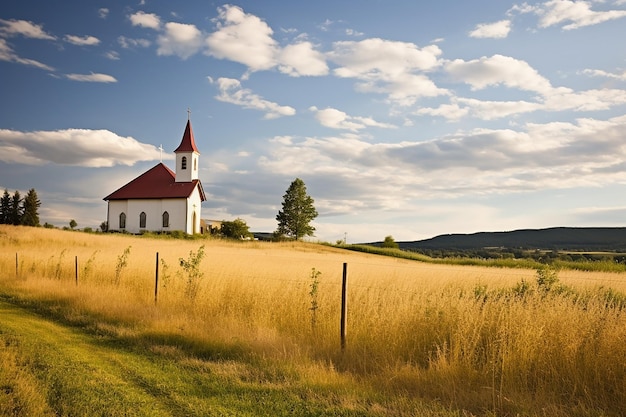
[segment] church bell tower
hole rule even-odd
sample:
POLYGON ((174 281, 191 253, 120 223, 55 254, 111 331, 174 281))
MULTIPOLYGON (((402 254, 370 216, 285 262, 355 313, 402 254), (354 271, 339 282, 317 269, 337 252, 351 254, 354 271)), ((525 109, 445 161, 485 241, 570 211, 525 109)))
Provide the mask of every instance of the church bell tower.
POLYGON ((199 156, 200 154, 196 146, 190 120, 189 118, 180 144, 174 152, 176 155, 176 182, 190 182, 199 179, 199 156))

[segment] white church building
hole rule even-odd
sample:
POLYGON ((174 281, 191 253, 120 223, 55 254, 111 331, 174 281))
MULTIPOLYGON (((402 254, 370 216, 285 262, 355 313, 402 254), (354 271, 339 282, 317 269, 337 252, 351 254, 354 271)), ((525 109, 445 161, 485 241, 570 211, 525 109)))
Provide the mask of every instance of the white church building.
POLYGON ((196 146, 190 120, 188 120, 180 145, 174 152, 176 156, 176 167, 174 172, 161 162, 155 166, 104 198, 108 202, 107 215, 108 230, 136 234, 144 232, 165 232, 180 231, 190 234, 201 233, 201 204, 206 198, 199 177, 199 152, 196 146))

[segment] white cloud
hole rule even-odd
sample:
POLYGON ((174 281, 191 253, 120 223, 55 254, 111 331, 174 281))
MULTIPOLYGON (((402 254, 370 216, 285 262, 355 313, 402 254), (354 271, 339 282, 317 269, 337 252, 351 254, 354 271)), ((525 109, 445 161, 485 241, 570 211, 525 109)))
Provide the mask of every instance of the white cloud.
POLYGON ((48 163, 88 167, 110 167, 116 165, 132 165, 139 161, 145 161, 156 160, 160 158, 160 153, 157 148, 151 145, 141 143, 131 137, 121 137, 107 130, 68 129, 64 130, 24 132, 14 130, 0 129, 0 160, 9 163, 14 163, 30 165, 42 165, 48 163))
POLYGON ((74 81, 85 82, 110 83, 114 83, 118 81, 112 76, 106 74, 96 73, 92 73, 90 74, 65 74, 66 78, 74 81))
POLYGON ((104 56, 107 58, 111 60, 119 60, 120 58, 119 53, 116 51, 109 51, 104 54, 104 56))
POLYGON ((66 35, 64 38, 66 42, 76 45, 81 46, 94 46, 99 44, 100 40, 93 36, 84 36, 66 35))
POLYGON ((244 108, 257 110, 265 112, 264 119, 272 119, 284 116, 291 116, 296 113, 295 109, 289 106, 281 106, 276 103, 268 101, 253 93, 251 90, 242 88, 240 81, 228 78, 219 78, 213 83, 216 83, 220 94, 216 98, 216 99, 243 107, 244 108))
POLYGON ((337 71, 343 76, 360 76, 379 71, 390 77, 416 70, 431 70, 439 65, 438 56, 442 54, 439 47, 432 45, 420 49, 413 43, 385 40, 378 38, 371 38, 361 41, 339 41, 334 44, 334 49, 329 55, 333 61, 343 66, 337 71))
POLYGON ((105 19, 108 17, 109 13, 109 9, 107 8, 100 8, 98 11, 99 17, 103 19, 105 19))
POLYGON ((201 32, 194 25, 171 22, 165 24, 164 34, 159 35, 157 42, 158 46, 157 55, 176 55, 183 59, 186 59, 200 50, 203 41, 201 32))
POLYGON ((152 29, 159 30, 161 26, 161 22, 159 17, 157 15, 153 14, 146 13, 142 11, 138 12, 133 14, 129 16, 129 20, 130 19, 133 26, 138 26, 152 29))
POLYGON ((494 23, 485 24, 481 24, 477 25, 475 29, 469 33, 469 37, 480 38, 488 38, 501 39, 507 37, 511 29, 511 20, 502 20, 494 23))
POLYGON ((25 65, 36 67, 45 70, 53 72, 54 68, 35 60, 19 57, 8 44, 5 39, 0 38, 0 61, 13 62, 20 64, 25 65))
POLYGON ((442 104, 437 107, 422 107, 415 111, 415 115, 422 115, 442 117, 451 121, 455 121, 467 116, 469 113, 469 107, 461 107, 458 102, 458 100, 453 100, 453 102, 448 104, 442 104))
POLYGON ((440 65, 438 57, 442 52, 438 46, 432 45, 419 49, 415 44, 404 42, 390 41, 377 38, 371 38, 359 42, 351 41, 336 42, 333 46, 333 50, 327 54, 328 58, 341 66, 333 70, 336 76, 344 78, 355 78, 359 80, 356 86, 358 91, 386 94, 391 101, 401 105, 411 105, 420 97, 431 97, 448 94, 447 90, 439 88, 427 77, 422 72, 434 70, 440 65))
POLYGON ((615 79, 619 80, 626 81, 626 70, 621 73, 612 73, 601 70, 588 69, 584 69, 581 73, 594 77, 602 77, 615 79))
POLYGON ((47 33, 43 30, 42 25, 38 25, 32 22, 23 20, 14 20, 16 19, 6 20, 0 19, 0 33, 10 36, 21 35, 28 38, 51 40, 55 40, 56 37, 47 33))
POLYGON ((557 111, 562 110, 591 111, 606 110, 617 105, 626 104, 626 90, 618 89, 609 89, 591 90, 576 92, 566 88, 560 88, 544 98, 546 110, 552 110, 557 111))
MULTIPOLYGON (((320 76, 328 74, 329 70, 323 53, 317 51, 312 43, 306 40, 306 34, 302 34, 295 38, 296 42, 281 48, 278 43, 273 37, 273 30, 268 24, 255 15, 245 13, 239 6, 226 5, 218 9, 218 16, 215 20, 217 29, 206 38, 207 54, 219 59, 226 59, 246 65, 251 72, 266 70, 278 67, 279 71, 293 77, 306 76, 320 76)), ((290 34, 293 30, 283 30, 290 34)))
POLYGON ((327 75, 329 70, 322 53, 315 50, 310 42, 302 42, 288 45, 281 50, 277 58, 280 63, 279 68, 280 71, 291 76, 318 76, 327 75))
POLYGON ((330 188, 329 195, 368 202, 370 210, 374 206, 389 207, 392 203, 382 197, 400 195, 406 198, 425 198, 515 192, 544 189, 560 189, 578 186, 591 186, 608 182, 626 182, 626 175, 623 162, 626 157, 626 115, 607 120, 581 119, 573 123, 564 122, 541 124, 529 124, 520 130, 504 129, 476 129, 422 142, 410 141, 399 143, 369 143, 356 136, 296 139, 292 138, 288 141, 273 141, 263 157, 259 159, 260 175, 264 172, 291 177, 303 174, 306 168, 307 185, 318 183, 330 188), (343 187, 339 193, 336 187, 343 187))
POLYGON ((152 44, 149 40, 140 38, 138 39, 128 38, 123 36, 119 36, 118 38, 118 42, 122 48, 127 49, 135 47, 148 47, 152 44))
POLYGON ((491 86, 504 85, 511 88, 516 88, 522 90, 537 92, 544 95, 550 93, 553 89, 549 81, 543 77, 534 69, 527 62, 510 57, 501 55, 495 55, 491 57, 485 57, 468 61, 457 59, 446 63, 445 70, 457 81, 461 81, 470 84, 472 88, 478 90, 491 86))
POLYGON ((267 24, 258 17, 244 12, 239 6, 226 5, 218 9, 218 16, 216 20, 217 30, 209 35, 205 41, 208 48, 208 54, 220 59, 226 59, 244 64, 252 71, 267 70, 277 65, 277 58, 279 51, 277 43, 272 37, 273 31, 267 24))
MULTIPOLYGON (((591 111, 606 110, 618 105, 626 104, 626 91, 619 89, 597 89, 577 92, 567 87, 553 87, 548 79, 542 76, 526 62, 510 57, 498 55, 468 61, 456 60, 447 62, 444 67, 454 81, 468 83, 474 91, 501 85, 514 89, 539 93, 533 101, 507 101, 479 100, 470 98, 452 97, 451 104, 445 104, 437 108, 423 108, 416 111, 417 115, 430 115, 446 117, 450 120, 456 120, 465 116, 473 116, 485 120, 491 120, 540 110, 549 111, 591 111)), ((585 69, 584 73, 599 76, 610 76, 607 73, 585 69)), ((617 79, 620 75, 614 75, 617 79)))
POLYGON ((437 107, 421 107, 413 113, 419 115, 436 116, 445 118, 451 121, 456 121, 465 117, 475 117, 482 120, 493 120, 536 111, 593 111, 606 110, 618 105, 626 104, 626 91, 617 89, 590 90, 579 92, 575 92, 570 89, 561 87, 553 89, 551 93, 543 97, 537 97, 537 102, 521 101, 497 101, 458 97, 452 97, 449 104, 442 104, 437 107))
POLYGON ((508 117, 519 114, 537 111, 544 108, 543 104, 523 101, 492 101, 480 100, 468 98, 453 97, 450 104, 443 104, 436 108, 430 108, 426 107, 418 109, 415 114, 420 115, 437 116, 445 118, 451 121, 455 121, 468 116, 475 117, 482 120, 493 120, 508 117))
POLYGON ((532 8, 533 12, 539 16, 539 26, 545 28, 556 25, 562 25, 563 29, 570 30, 597 24, 616 19, 626 17, 626 10, 617 10, 597 11, 591 10, 592 2, 588 1, 551 0, 532 8))
POLYGON ((357 31, 349 28, 345 30, 346 35, 348 36, 355 37, 359 37, 364 35, 364 33, 362 32, 357 31))
POLYGON ((315 117, 322 125, 330 128, 348 130, 356 132, 367 127, 392 128, 397 128, 394 125, 378 122, 371 118, 367 117, 349 116, 345 112, 332 108, 328 108, 320 110, 314 106, 309 108, 309 110, 315 113, 315 117))

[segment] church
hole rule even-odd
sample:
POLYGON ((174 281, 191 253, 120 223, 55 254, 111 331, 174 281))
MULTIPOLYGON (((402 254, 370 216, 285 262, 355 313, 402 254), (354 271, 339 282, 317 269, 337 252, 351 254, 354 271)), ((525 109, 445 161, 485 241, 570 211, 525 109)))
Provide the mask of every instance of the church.
POLYGON ((107 203, 107 222, 109 231, 118 232, 126 232, 136 234, 144 232, 165 232, 180 231, 190 234, 202 233, 201 224, 201 204, 206 198, 199 177, 199 152, 196 146, 190 120, 188 120, 181 142, 175 151, 176 167, 174 172, 161 162, 155 166, 104 198, 107 203))

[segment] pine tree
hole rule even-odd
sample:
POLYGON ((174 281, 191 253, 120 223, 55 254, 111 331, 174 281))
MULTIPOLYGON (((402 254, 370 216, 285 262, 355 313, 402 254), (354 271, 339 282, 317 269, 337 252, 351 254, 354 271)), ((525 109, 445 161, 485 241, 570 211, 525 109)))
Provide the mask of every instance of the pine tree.
POLYGON ((21 203, 22 201, 19 191, 16 190, 11 200, 10 215, 9 224, 17 225, 21 225, 22 209, 21 203))
POLYGON ((3 195, 0 200, 0 224, 8 224, 12 223, 10 213, 11 215, 11 196, 6 188, 3 195))
POLYGON ((295 238, 297 240, 306 235, 312 236, 315 229, 310 223, 318 214, 314 206, 314 199, 307 195, 305 183, 297 177, 291 184, 283 197, 282 209, 276 217, 278 224, 278 228, 276 232, 277 236, 286 236, 295 238))
POLYGON ((39 219, 38 209, 41 205, 41 203, 37 196, 35 189, 34 188, 29 190, 26 196, 23 201, 23 211, 21 220, 21 224, 29 226, 40 226, 39 219))

